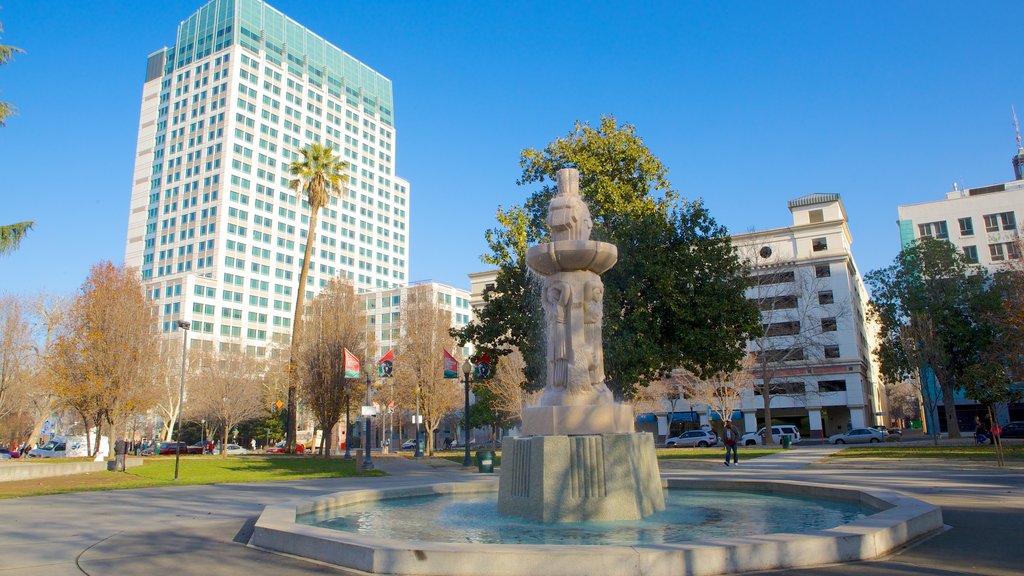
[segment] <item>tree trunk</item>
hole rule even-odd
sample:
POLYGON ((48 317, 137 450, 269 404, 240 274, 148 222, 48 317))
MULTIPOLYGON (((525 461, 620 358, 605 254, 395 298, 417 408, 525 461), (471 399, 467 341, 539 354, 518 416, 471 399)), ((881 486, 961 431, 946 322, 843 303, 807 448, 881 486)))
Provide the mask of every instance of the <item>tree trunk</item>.
POLYGON ((80 415, 83 421, 83 425, 85 426, 86 434, 86 439, 87 453, 90 458, 94 455, 92 443, 89 442, 89 437, 88 432, 90 428, 89 425, 89 420, 87 416, 84 412, 80 412, 80 415))
POLYGON ((39 440, 40 431, 45 423, 49 418, 51 412, 52 402, 48 397, 41 411, 35 422, 35 425, 30 434, 26 442, 29 447, 35 447, 35 443, 39 440))
POLYGON ((227 457, 227 445, 228 433, 229 427, 225 421, 225 423, 222 434, 221 455, 222 459, 227 457))
POLYGON ((765 431, 763 443, 765 445, 774 445, 774 440, 772 432, 772 424, 771 409, 770 405, 771 401, 770 385, 770 381, 766 381, 762 386, 762 395, 764 403, 764 409, 765 431))
POLYGON ((946 380, 940 380, 940 386, 942 391, 945 410, 945 415, 947 426, 948 438, 952 439, 961 437, 957 416, 954 395, 954 384, 950 377, 948 385, 946 380))
POLYGON ((298 375, 296 364, 298 349, 298 341, 304 305, 305 290, 315 238, 315 231, 319 206, 311 205, 311 214, 307 238, 297 291, 295 309, 293 315, 293 329, 290 349, 289 370, 288 405, 288 425, 286 447, 288 454, 295 454, 297 438, 297 399, 298 375))
POLYGON ((332 430, 334 425, 325 428, 321 440, 321 453, 324 458, 328 458, 331 454, 332 438, 332 430))

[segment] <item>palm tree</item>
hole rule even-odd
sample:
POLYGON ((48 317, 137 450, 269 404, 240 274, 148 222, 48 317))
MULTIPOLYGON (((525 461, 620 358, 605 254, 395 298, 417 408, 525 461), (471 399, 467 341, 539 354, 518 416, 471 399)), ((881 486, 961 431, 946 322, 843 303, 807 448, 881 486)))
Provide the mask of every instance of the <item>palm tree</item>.
POLYGON ((289 172, 294 178, 290 183, 290 187, 297 192, 302 191, 310 208, 310 218, 295 304, 289 367, 287 447, 289 453, 294 452, 297 432, 297 380, 296 361, 298 357, 298 344, 310 261, 312 256, 318 212, 320 208, 327 205, 331 195, 340 195, 349 178, 343 173, 348 165, 335 155, 332 148, 314 141, 299 151, 303 158, 292 161, 289 167, 289 172))
POLYGON ((27 221, 9 225, 0 226, 0 256, 16 250, 21 241, 35 222, 27 221))

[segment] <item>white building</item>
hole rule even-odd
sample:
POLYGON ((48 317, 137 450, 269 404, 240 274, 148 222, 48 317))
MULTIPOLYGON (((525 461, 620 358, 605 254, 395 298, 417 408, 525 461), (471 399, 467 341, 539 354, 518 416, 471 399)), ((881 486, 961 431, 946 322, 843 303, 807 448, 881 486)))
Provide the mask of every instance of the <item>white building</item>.
MULTIPOLYGON (((470 304, 471 294, 464 290, 435 282, 426 281, 395 288, 373 291, 361 295, 367 315, 368 326, 375 331, 375 338, 378 346, 377 355, 371 359, 375 360, 398 344, 401 328, 401 309, 410 292, 419 291, 426 291, 439 307, 451 313, 452 328, 462 328, 474 318, 474 311, 470 304)), ((471 344, 458 351, 448 350, 458 357, 470 357, 474 351, 471 344)))
POLYGON ((969 261, 983 265, 992 271, 1008 260, 1021 258, 1016 242, 1020 233, 1016 213, 1024 213, 1024 151, 1018 142, 1018 151, 1013 159, 1015 181, 961 190, 956 183, 943 200, 902 206, 898 206, 898 222, 902 247, 908 246, 923 235, 948 240, 959 248, 969 261))
POLYGON ((260 0, 213 0, 178 25, 176 44, 149 55, 143 91, 125 258, 126 264, 138 268, 156 310, 161 332, 175 331, 177 320, 191 320, 194 342, 241 341, 251 353, 288 345, 301 260, 308 234, 308 206, 289 187, 288 165, 306 144, 317 141, 329 144, 348 165, 345 192, 319 212, 314 255, 306 290, 310 297, 333 276, 349 278, 360 292, 392 288, 407 283, 409 183, 395 176, 396 141, 391 81, 260 0))
MULTIPOLYGON (((885 397, 871 354, 875 336, 866 319, 868 297, 851 252, 852 239, 841 200, 837 194, 813 194, 788 202, 793 224, 786 227, 735 235, 731 239, 742 257, 749 261, 757 278, 746 296, 760 304, 763 323, 773 335, 748 343, 748 351, 761 352, 777 358, 771 361, 771 411, 773 424, 796 424, 805 439, 819 439, 851 428, 887 423, 885 397)), ((647 419, 652 432, 656 417, 658 435, 713 423, 719 417, 705 406, 692 404, 683 398, 671 410, 667 401, 657 414, 639 418, 642 426, 647 419), (673 425, 666 421, 671 412, 673 425)), ((744 394, 733 418, 735 424, 742 415, 742 429, 755 432, 763 422, 765 404, 759 390, 762 380, 755 380, 758 390, 744 394)))
MULTIPOLYGON (((843 204, 837 194, 813 194, 788 202, 792 218, 792 226, 732 236, 733 245, 753 264, 755 274, 762 278, 766 275, 779 282, 768 285, 779 287, 769 297, 796 297, 772 308, 773 322, 789 319, 805 338, 795 340, 802 349, 795 355, 784 355, 775 372, 773 388, 777 382, 782 392, 771 400, 773 423, 793 423, 812 438, 827 436, 846 429, 887 423, 882 385, 871 356, 875 335, 866 319, 868 296, 851 251, 852 238, 843 204)), ((763 416, 763 399, 758 393, 743 398, 741 408, 746 430, 756 430, 758 419, 763 416)), ((765 297, 766 282, 756 282, 748 291, 748 298, 758 300, 765 297)), ((767 338, 768 345, 777 340, 781 349, 794 339, 781 335, 767 338)))

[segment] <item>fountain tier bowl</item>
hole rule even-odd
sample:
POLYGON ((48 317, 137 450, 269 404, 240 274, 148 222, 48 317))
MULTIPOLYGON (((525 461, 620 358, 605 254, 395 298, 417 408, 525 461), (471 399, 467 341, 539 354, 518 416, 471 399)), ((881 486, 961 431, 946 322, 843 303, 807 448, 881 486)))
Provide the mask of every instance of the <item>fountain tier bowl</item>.
POLYGON ((600 274, 610 269, 617 260, 617 248, 612 244, 589 240, 564 240, 540 244, 528 248, 527 261, 530 268, 541 275, 548 276, 564 271, 585 270, 600 274))
POLYGON ((506 576, 533 574, 588 576, 595 574, 645 575, 718 574, 824 564, 874 558, 943 528, 940 508, 891 491, 844 488, 820 484, 722 479, 711 482, 674 478, 666 483, 670 489, 712 490, 723 491, 722 498, 728 500, 730 491, 755 492, 778 495, 795 495, 857 503, 880 512, 833 528, 800 533, 781 533, 720 538, 709 541, 620 545, 493 544, 408 541, 301 524, 295 520, 302 515, 329 516, 335 508, 389 499, 434 495, 471 494, 496 491, 494 482, 448 483, 409 488, 342 492, 296 504, 268 506, 256 523, 250 546, 293 555, 376 574, 469 576, 473 575, 506 576))

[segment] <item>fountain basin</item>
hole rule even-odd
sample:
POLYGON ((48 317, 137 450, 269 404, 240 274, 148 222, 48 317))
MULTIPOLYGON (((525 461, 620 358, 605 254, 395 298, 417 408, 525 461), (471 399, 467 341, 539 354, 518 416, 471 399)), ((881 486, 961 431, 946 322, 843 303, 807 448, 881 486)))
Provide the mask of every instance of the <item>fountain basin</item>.
POLYGON ((608 243, 589 240, 562 240, 553 242, 540 244, 530 247, 527 252, 527 263, 530 268, 541 275, 548 276, 564 271, 586 270, 600 274, 610 269, 617 262, 617 249, 615 245, 608 243))
POLYGON ((719 490, 726 499, 729 491, 800 495, 859 503, 880 512, 834 528, 800 533, 782 533, 724 538, 705 541, 617 546, 526 544, 522 545, 404 541, 296 523, 300 514, 327 514, 331 508, 378 500, 438 494, 469 494, 496 491, 494 482, 451 483, 404 488, 342 492, 289 505, 269 505, 256 523, 250 546, 377 574, 470 576, 484 573, 496 576, 535 574, 591 576, 597 574, 645 575, 716 574, 816 565, 873 558, 942 529, 941 510, 935 506, 891 491, 847 488, 811 483, 724 479, 711 481, 673 478, 666 483, 670 489, 719 490))

